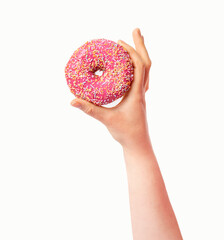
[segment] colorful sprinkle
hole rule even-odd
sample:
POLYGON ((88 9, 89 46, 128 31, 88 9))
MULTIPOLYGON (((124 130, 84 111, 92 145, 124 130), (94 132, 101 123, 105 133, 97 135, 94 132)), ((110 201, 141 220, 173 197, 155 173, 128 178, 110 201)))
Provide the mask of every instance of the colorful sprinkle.
POLYGON ((112 102, 121 97, 130 89, 134 76, 134 68, 130 57, 127 51, 120 45, 110 40, 102 39, 97 39, 87 42, 75 51, 67 64, 65 68, 65 76, 69 87, 71 91, 75 96, 86 100, 98 105, 104 105, 112 102), (104 72, 99 76, 94 73, 99 70, 104 72))

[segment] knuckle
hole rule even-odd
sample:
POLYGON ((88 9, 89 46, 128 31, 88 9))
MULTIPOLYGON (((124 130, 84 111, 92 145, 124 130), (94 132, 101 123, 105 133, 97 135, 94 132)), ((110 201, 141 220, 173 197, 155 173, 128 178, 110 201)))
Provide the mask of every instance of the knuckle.
POLYGON ((150 70, 151 66, 151 60, 147 60, 149 61, 146 61, 145 66, 146 70, 150 70))
POLYGON ((85 111, 87 114, 92 116, 94 112, 94 111, 92 106, 88 106, 85 111))
POLYGON ((145 92, 147 92, 149 88, 148 84, 145 89, 145 92))

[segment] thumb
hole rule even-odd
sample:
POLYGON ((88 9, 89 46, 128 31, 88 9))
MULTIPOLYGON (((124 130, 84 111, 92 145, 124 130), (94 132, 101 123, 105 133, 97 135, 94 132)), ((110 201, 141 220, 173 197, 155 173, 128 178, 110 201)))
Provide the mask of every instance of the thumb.
POLYGON ((82 99, 77 98, 73 100, 72 99, 71 104, 72 106, 80 109, 87 114, 96 119, 102 122, 104 122, 104 120, 106 117, 106 113, 108 109, 104 107, 100 106, 98 106, 94 104, 82 99))

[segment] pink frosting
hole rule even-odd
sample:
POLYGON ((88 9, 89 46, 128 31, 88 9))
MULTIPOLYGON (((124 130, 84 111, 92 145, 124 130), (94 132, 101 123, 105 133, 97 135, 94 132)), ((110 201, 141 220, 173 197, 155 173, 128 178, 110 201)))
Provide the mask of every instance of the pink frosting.
POLYGON ((131 59, 127 51, 120 45, 112 41, 103 39, 97 39, 87 42, 75 51, 65 67, 65 74, 67 83, 71 91, 76 97, 84 99, 98 105, 105 105, 123 96, 129 89, 133 80, 134 70, 131 59), (99 76, 94 73, 98 70, 103 71, 103 75, 99 76))

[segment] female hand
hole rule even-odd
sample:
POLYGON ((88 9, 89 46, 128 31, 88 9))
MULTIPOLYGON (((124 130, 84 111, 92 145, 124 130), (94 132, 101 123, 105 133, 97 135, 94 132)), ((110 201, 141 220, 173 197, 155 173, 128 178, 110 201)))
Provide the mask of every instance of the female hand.
POLYGON ((102 122, 107 128, 115 140, 116 140, 124 147, 128 147, 130 148, 136 146, 140 142, 149 141, 147 119, 146 114, 146 110, 145 93, 149 87, 149 72, 151 65, 151 61, 150 59, 144 43, 144 39, 139 29, 138 28, 133 31, 133 38, 135 46, 135 49, 126 43, 120 40, 119 39, 118 44, 122 45, 128 52, 133 62, 134 68, 134 79, 131 86, 130 90, 125 94, 122 100, 119 104, 112 108, 108 108, 101 106, 97 106, 87 101, 78 98, 74 99, 71 103, 72 106, 79 108, 87 114, 102 122))

